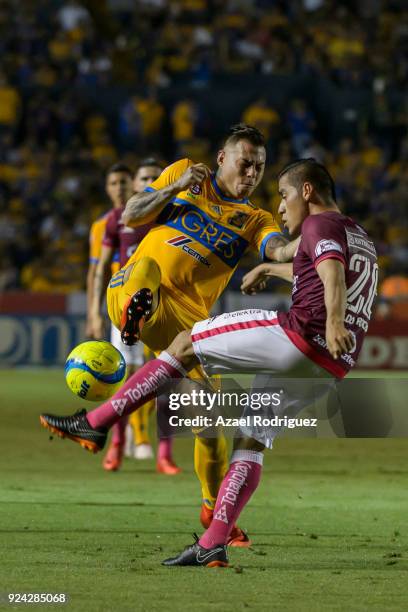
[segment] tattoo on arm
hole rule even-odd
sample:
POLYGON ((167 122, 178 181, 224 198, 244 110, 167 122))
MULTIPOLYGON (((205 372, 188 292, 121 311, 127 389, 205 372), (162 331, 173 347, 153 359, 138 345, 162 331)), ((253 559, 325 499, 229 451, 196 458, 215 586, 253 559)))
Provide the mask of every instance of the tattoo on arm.
POLYGON ((265 251, 265 258, 272 260, 277 260, 276 253, 276 249, 281 249, 289 242, 284 237, 280 235, 276 235, 269 238, 266 244, 265 251))
POLYGON ((290 242, 289 242, 282 236, 272 236, 268 241, 266 245, 265 252, 265 256, 269 259, 281 263, 286 263, 292 261, 296 251, 300 242, 300 237, 290 242))
POLYGON ((173 184, 159 190, 152 192, 145 192, 132 196, 126 205, 126 207, 122 217, 125 224, 129 225, 137 221, 141 221, 153 213, 159 214, 166 204, 177 194, 179 190, 175 185, 177 184, 173 184))

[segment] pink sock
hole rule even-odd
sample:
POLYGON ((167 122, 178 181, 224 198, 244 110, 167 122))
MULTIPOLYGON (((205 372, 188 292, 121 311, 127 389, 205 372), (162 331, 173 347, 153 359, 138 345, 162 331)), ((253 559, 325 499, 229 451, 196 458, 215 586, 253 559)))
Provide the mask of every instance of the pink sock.
POLYGON ((172 461, 172 454, 173 438, 169 437, 171 438, 162 438, 159 440, 158 449, 158 453, 157 457, 158 461, 165 459, 166 460, 172 461))
POLYGON ((148 362, 128 379, 124 385, 106 402, 97 408, 87 413, 87 420, 92 428, 109 428, 123 416, 130 414, 150 399, 161 393, 169 381, 187 376, 185 370, 177 359, 166 352, 162 352, 159 357, 148 362))
POLYGON ((220 487, 215 506, 213 519, 210 526, 199 540, 199 544, 206 548, 212 548, 217 545, 226 544, 230 532, 240 513, 259 484, 262 469, 263 453, 247 450, 238 450, 233 453, 229 469, 220 487))
POLYGON ((118 420, 119 421, 114 424, 112 430, 112 438, 111 443, 122 447, 125 443, 125 431, 128 420, 128 416, 126 415, 118 420))

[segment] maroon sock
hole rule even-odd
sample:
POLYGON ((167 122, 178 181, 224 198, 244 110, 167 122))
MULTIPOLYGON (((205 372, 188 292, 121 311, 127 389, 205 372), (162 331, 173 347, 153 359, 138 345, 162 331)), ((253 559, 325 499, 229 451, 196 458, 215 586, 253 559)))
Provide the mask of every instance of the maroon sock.
POLYGON ((165 460, 172 461, 172 454, 173 438, 162 438, 159 440, 157 457, 158 461, 165 459, 165 460))
POLYGON ((113 425, 112 430, 112 436, 111 443, 120 446, 124 446, 125 442, 125 432, 126 426, 128 422, 128 416, 126 415, 121 418, 113 425))
POLYGON ((229 469, 220 487, 215 505, 213 519, 210 526, 199 540, 199 544, 206 548, 212 548, 217 545, 226 544, 230 532, 240 513, 259 484, 262 469, 263 453, 247 450, 238 450, 233 453, 229 469))
POLYGON ((162 352, 159 357, 148 362, 128 379, 124 385, 107 401, 95 409, 87 413, 87 420, 92 428, 109 428, 123 416, 130 414, 150 399, 163 392, 163 389, 171 380, 181 378, 187 374, 181 364, 177 359, 166 352, 162 352))

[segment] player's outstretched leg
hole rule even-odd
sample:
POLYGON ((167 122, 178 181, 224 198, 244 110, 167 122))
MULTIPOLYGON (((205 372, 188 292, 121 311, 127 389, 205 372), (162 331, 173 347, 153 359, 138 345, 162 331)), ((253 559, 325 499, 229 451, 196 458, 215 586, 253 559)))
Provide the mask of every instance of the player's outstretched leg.
POLYGON ((178 474, 182 471, 175 463, 173 457, 173 440, 172 431, 169 422, 170 415, 171 413, 169 409, 169 398, 168 394, 163 394, 157 398, 157 427, 159 435, 156 468, 157 472, 169 476, 174 476, 178 474))
POLYGON ((148 362, 129 378, 123 386, 110 398, 105 403, 88 413, 84 410, 72 415, 64 417, 45 413, 40 416, 40 421, 43 426, 61 437, 66 437, 78 443, 84 448, 95 453, 104 447, 107 435, 107 430, 123 416, 130 414, 146 402, 164 391, 170 382, 181 378, 187 374, 180 361, 175 357, 166 352, 162 352, 159 357, 148 362))
POLYGON ((186 547, 180 554, 175 557, 169 558, 163 561, 161 565, 170 566, 194 566, 217 567, 229 567, 226 545, 215 546, 210 549, 204 547, 200 545, 198 536, 194 533, 195 543, 186 547))
MULTIPOLYGON (((247 503, 259 484, 263 460, 263 454, 258 450, 249 450, 242 448, 233 452, 229 469, 221 485, 215 506, 213 518, 209 527, 195 545, 186 549, 179 555, 170 559, 166 559, 162 564, 169 565, 201 565, 202 563, 192 561, 194 551, 199 552, 199 558, 204 559, 206 551, 211 559, 211 552, 225 547, 235 523, 244 507, 247 503), (191 562, 187 563, 186 558, 191 562)), ((244 443, 251 448, 260 449, 263 445, 248 439, 244 443)))
POLYGON ((116 471, 120 469, 122 462, 125 443, 125 432, 128 419, 126 415, 125 417, 123 417, 113 426, 112 437, 110 445, 102 463, 103 467, 106 471, 116 471))
POLYGON ((40 421, 41 425, 62 438, 68 438, 80 444, 85 449, 91 452, 95 453, 103 449, 105 445, 107 437, 107 428, 102 427, 97 429, 92 427, 89 423, 85 408, 70 416, 66 417, 49 414, 44 414, 40 415, 40 421))

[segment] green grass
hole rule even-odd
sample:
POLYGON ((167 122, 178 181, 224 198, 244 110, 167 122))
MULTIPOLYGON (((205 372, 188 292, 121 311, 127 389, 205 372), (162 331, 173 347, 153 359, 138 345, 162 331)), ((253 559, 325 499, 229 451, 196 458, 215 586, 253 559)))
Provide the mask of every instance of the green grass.
POLYGON ((254 544, 250 550, 231 550, 231 569, 163 568, 159 562, 190 542, 193 530, 198 530, 199 488, 192 469, 192 440, 176 440, 175 456, 185 472, 174 479, 155 474, 153 462, 126 461, 123 470, 113 475, 102 472, 100 455, 92 456, 70 442, 54 439, 51 443, 46 432, 38 425, 38 413, 43 410, 69 411, 81 405, 64 386, 62 373, 50 370, 34 371, 0 371, 1 432, 0 537, 0 592, 66 592, 70 597, 67 609, 92 611, 179 610, 323 610, 406 610, 408 597, 408 545, 407 508, 408 447, 405 439, 350 440, 285 438, 278 441, 273 452, 267 452, 262 484, 241 517, 240 525, 249 529, 254 544))

